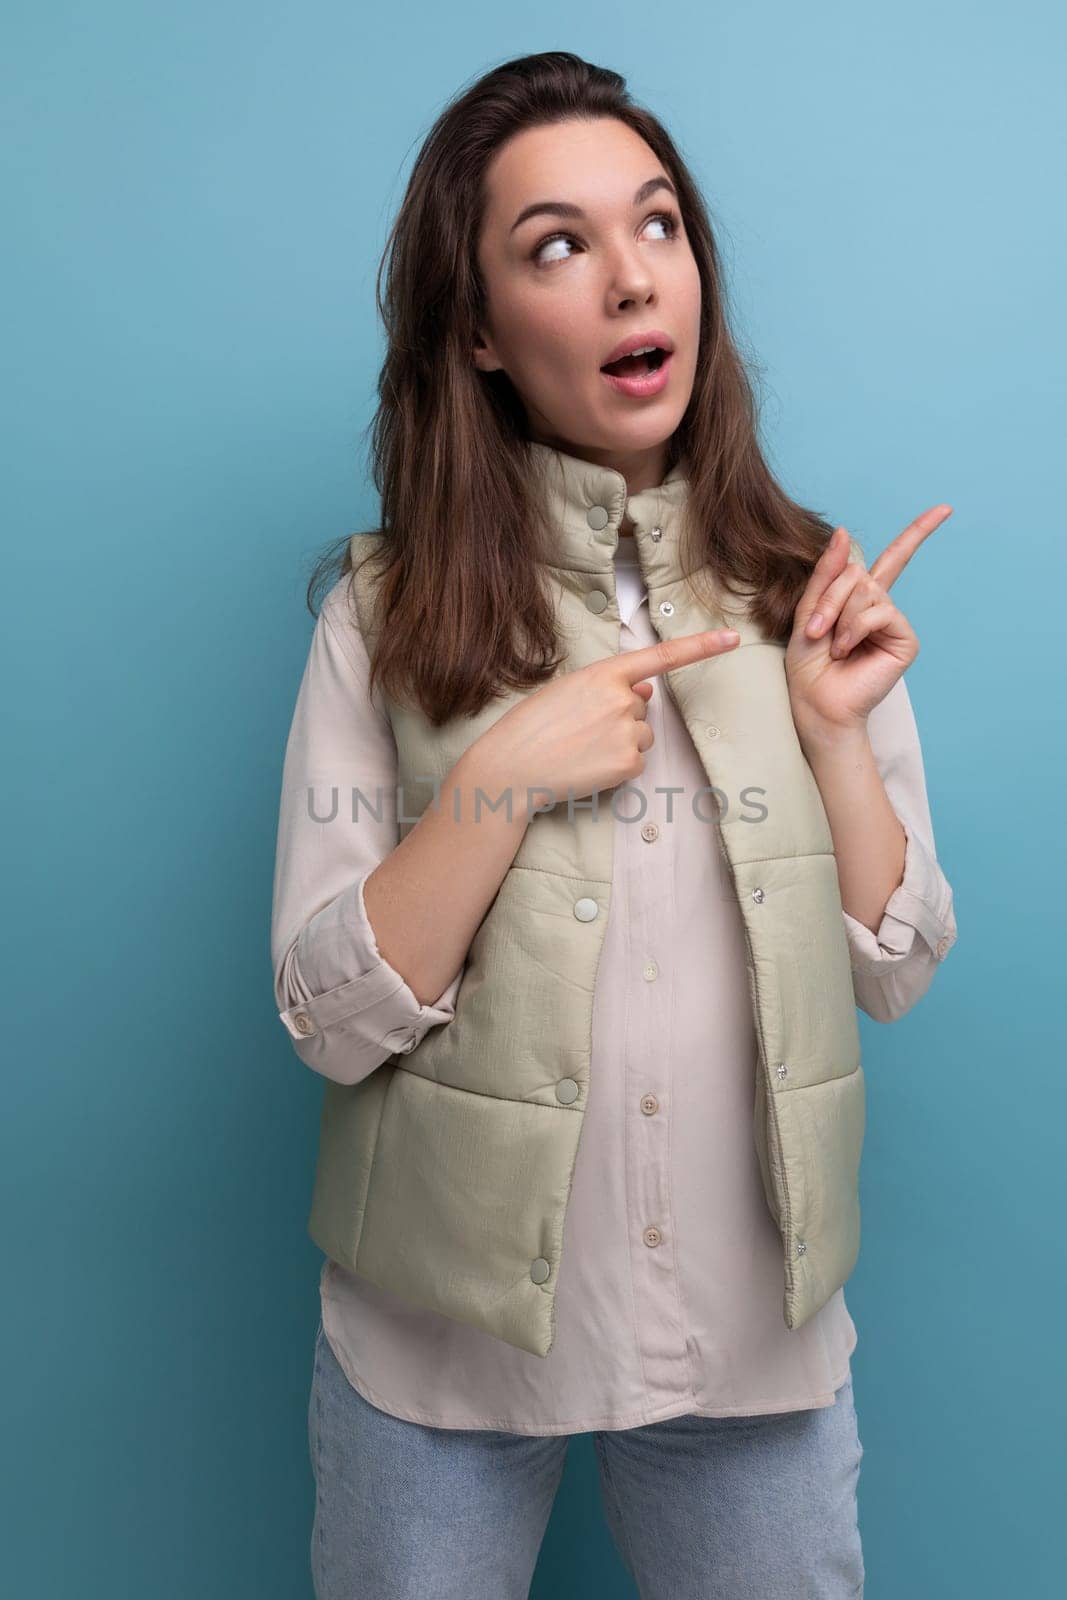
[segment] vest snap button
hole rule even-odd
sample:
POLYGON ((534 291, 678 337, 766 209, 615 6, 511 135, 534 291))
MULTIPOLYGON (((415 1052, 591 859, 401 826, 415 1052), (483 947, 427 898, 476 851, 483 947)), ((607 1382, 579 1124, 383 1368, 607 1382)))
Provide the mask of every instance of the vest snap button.
POLYGON ((584 897, 576 901, 573 908, 575 917, 583 922, 587 922, 596 918, 599 908, 596 899, 584 897))
POLYGON ((587 513, 587 522, 591 529, 600 530, 606 526, 610 519, 607 509, 598 505, 593 505, 587 513))
POLYGON ((662 531, 661 527, 657 526, 650 529, 650 538, 658 543, 662 536, 662 531))
POLYGON ((555 1092, 558 1100, 564 1104, 573 1103, 578 1097, 580 1091, 578 1083, 571 1078, 563 1078, 557 1083, 555 1092))
POLYGON ((720 731, 719 727, 713 724, 707 724, 705 730, 707 737, 714 740, 720 736, 720 731))
POLYGON ((660 603, 659 610, 662 615, 667 616, 673 615, 675 608, 672 602, 665 600, 660 603))
POLYGON ((594 613, 602 613, 609 603, 607 595, 601 590, 593 589, 585 596, 585 604, 588 610, 594 613))
POLYGON ((765 893, 763 889, 759 887, 753 889, 752 894, 752 899, 758 903, 762 903, 765 898, 765 893))
POLYGON ((780 1080, 784 1078, 787 1074, 788 1069, 786 1063, 780 1062, 777 1066, 776 1071, 777 1075, 780 1080))
POLYGON ((539 1284, 546 1281, 550 1272, 550 1263, 544 1258, 538 1257, 531 1263, 530 1274, 532 1281, 539 1284))

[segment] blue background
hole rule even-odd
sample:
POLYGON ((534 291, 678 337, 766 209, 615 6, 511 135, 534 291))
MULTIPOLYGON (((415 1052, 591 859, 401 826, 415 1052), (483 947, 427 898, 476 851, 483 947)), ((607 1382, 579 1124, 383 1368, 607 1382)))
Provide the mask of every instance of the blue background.
MULTIPOLYGON (((924 741, 938 852, 955 890, 960 939, 921 1005, 889 1030, 862 1016, 870 1113, 863 1169, 864 1247, 847 1295, 861 1335, 853 1369, 865 1453, 859 1494, 870 1600, 1058 1595, 1064 1440, 1064 1058, 1054 1011, 1062 992, 1064 249, 1063 8, 904 1, 876 10, 848 4, 541 4, 535 19, 486 3, 450 6, 68 3, 8 5, 3 46, 4 396, 2 421, 7 711, 4 1196, 3 1591, 40 1600, 307 1596, 312 1488, 305 1427, 321 1257, 305 1233, 322 1084, 298 1062, 273 1007, 268 939, 275 822, 284 743, 312 626, 302 591, 315 554, 376 518, 364 447, 381 349, 373 275, 415 151, 448 96, 495 63, 527 51, 564 47, 625 72, 635 94, 665 118, 706 191, 730 273, 738 335, 760 363, 770 457, 790 491, 858 536, 870 560, 919 510, 943 500, 956 507, 894 586, 923 646, 907 677, 924 741)), ((532 1595, 632 1597, 600 1513, 590 1438, 573 1441, 532 1595)))

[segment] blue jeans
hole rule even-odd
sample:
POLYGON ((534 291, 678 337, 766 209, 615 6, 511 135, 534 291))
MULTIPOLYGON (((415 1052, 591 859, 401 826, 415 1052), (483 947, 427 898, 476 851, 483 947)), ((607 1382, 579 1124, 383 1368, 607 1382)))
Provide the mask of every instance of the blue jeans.
MULTIPOLYGON (((856 1495, 862 1452, 849 1376, 829 1408, 728 1418, 685 1415, 641 1427, 593 1433, 606 1521, 642 1600, 841 1600, 863 1594, 864 1573, 856 1495)), ((317 1600, 526 1600, 571 1436, 528 1436, 503 1431, 442 1429, 397 1418, 373 1406, 349 1383, 319 1325, 308 1414, 309 1443, 316 1488, 310 1563, 317 1600)))

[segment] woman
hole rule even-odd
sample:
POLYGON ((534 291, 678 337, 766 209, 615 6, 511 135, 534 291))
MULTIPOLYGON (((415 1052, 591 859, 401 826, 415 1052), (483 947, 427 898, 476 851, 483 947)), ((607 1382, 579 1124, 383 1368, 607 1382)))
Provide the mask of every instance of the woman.
POLYGON ((327 1082, 311 1232, 325 1250, 309 1422, 317 1495, 311 1562, 318 1596, 525 1596, 573 1433, 593 1432, 610 1528, 642 1597, 842 1597, 863 1592, 856 1495, 861 1454, 848 1363, 857 1338, 841 1289, 859 1246, 853 1184, 863 1117, 855 1009, 889 1022, 915 1005, 956 936, 951 891, 936 858, 918 737, 902 675, 919 648, 888 587, 950 507, 925 512, 866 569, 849 537, 785 495, 761 456, 749 384, 726 325, 719 260, 700 195, 670 137, 613 73, 559 51, 506 63, 449 106, 422 147, 392 236, 375 457, 383 528, 353 542, 319 614, 286 753, 272 927, 276 1003, 299 1056, 327 1082), (477 790, 509 805, 474 811, 477 790), (581 807, 610 799, 606 822, 581 807))

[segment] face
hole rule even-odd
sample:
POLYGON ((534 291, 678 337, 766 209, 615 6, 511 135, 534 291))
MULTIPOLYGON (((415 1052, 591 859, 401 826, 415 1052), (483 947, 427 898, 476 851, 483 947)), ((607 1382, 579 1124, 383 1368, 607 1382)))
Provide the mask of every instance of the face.
POLYGON ((487 301, 486 321, 472 359, 482 371, 504 370, 524 403, 530 437, 625 474, 630 494, 661 483, 671 437, 687 409, 695 377, 702 287, 671 182, 650 147, 626 124, 606 118, 525 129, 497 152, 486 174, 486 211, 477 254, 487 301), (674 345, 664 381, 656 393, 623 393, 600 370, 621 340, 650 332, 667 335, 674 345), (538 211, 517 221, 532 206, 538 211))

